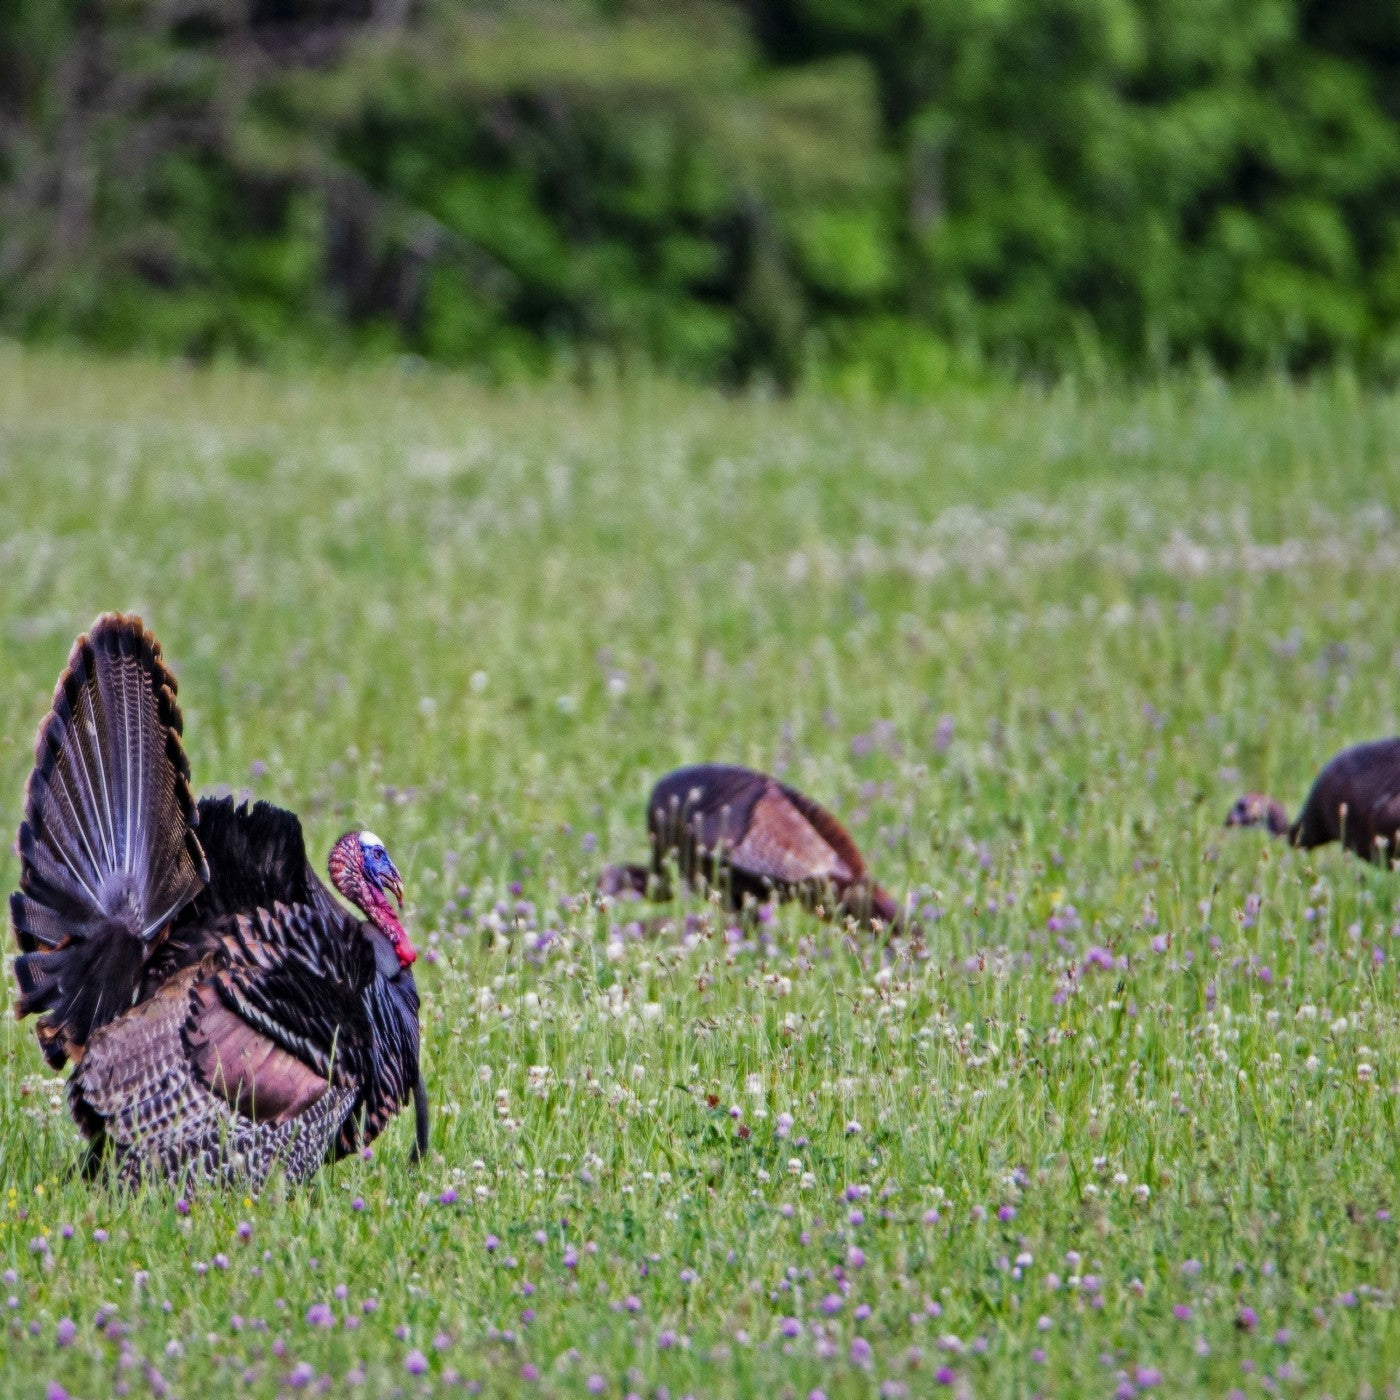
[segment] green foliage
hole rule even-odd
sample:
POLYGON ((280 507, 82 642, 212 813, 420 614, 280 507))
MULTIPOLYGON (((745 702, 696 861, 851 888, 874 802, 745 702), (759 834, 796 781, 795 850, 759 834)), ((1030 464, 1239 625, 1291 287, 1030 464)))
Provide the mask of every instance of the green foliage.
POLYGON ((0 327, 35 338, 76 337, 112 347, 283 361, 318 354, 409 352, 506 376, 542 369, 564 352, 578 363, 655 363, 703 380, 891 379, 879 366, 832 361, 893 317, 962 368, 989 361, 1049 371, 1105 363, 1141 370, 1205 356, 1227 370, 1305 369, 1340 360, 1380 376, 1400 372, 1400 29, 1393 7, 1298 0, 749 0, 623 0, 433 0, 383 7, 356 0, 194 0, 175 9, 146 0, 93 10, 44 0, 15 0, 0 22, 0 327))

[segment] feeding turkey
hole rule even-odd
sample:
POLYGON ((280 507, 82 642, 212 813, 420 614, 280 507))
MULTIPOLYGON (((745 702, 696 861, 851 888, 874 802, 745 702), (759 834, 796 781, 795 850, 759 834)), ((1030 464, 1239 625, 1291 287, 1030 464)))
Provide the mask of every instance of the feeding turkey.
POLYGON ((1227 818, 1226 826, 1266 828, 1272 835, 1285 836, 1293 845, 1309 849, 1337 841, 1364 859, 1384 863, 1400 854, 1400 738, 1389 738, 1355 745, 1336 754, 1318 774, 1298 816, 1291 821, 1279 800, 1255 792, 1237 799, 1227 818))
POLYGON ((661 899, 670 898, 670 868, 673 863, 686 883, 720 889, 734 909, 774 899, 797 899, 824 912, 899 929, 902 922, 898 903, 872 877, 858 848, 841 823, 812 799, 766 774, 738 766, 706 764, 678 769, 658 781, 648 801, 647 822, 652 851, 651 863, 610 865, 599 874, 599 890, 612 896, 631 891, 661 899))
POLYGON ((67 1086, 71 1112, 88 1141, 91 1169, 110 1157, 119 1179, 132 1184, 148 1179, 237 1181, 258 1189, 278 1167, 294 1182, 373 1140, 412 1097, 418 1154, 427 1149, 427 1104, 419 1070, 419 998, 410 967, 417 955, 400 918, 403 883, 381 840, 368 831, 350 831, 335 844, 328 863, 331 884, 364 918, 350 914, 312 870, 297 816, 266 803, 237 806, 228 798, 193 799, 175 684, 157 642, 137 617, 107 613, 76 642, 39 733, 19 831, 20 887, 11 897, 19 1017, 37 1013, 36 1036, 51 1067, 74 1064, 67 1086))

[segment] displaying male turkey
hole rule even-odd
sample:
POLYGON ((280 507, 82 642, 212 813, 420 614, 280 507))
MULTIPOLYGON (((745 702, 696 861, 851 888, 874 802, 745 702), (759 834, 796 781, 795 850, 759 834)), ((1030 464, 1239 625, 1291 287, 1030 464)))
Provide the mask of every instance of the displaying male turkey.
POLYGON ((704 882, 723 891, 731 906, 739 909, 748 901, 795 898, 831 913, 850 915, 866 923, 876 918, 889 928, 901 925, 899 905, 871 876, 862 855, 840 822, 812 799, 765 774, 738 766, 704 764, 678 769, 659 780, 651 794, 646 815, 653 854, 650 865, 608 865, 599 875, 599 890, 613 895, 628 891, 669 898, 668 867, 672 858, 687 883, 704 882))
POLYGON ((237 807, 229 798, 193 800, 174 678, 140 618, 108 613, 77 640, 39 734, 19 832, 20 888, 9 901, 17 943, 18 1017, 38 1012, 37 1038, 51 1067, 75 1064, 67 1085, 72 1114, 91 1144, 89 1166, 111 1154, 120 1179, 234 1179, 258 1189, 279 1165, 293 1181, 309 1177, 328 1155, 341 1156, 372 1140, 413 1095, 418 1153, 426 1149, 427 1107, 419 1072, 418 994, 409 966, 417 956, 388 896, 402 902, 402 883, 379 838, 354 830, 337 841, 328 860, 331 882, 366 918, 355 918, 338 902, 309 866, 297 817, 263 802, 237 807))
POLYGON ((1235 803, 1227 818, 1227 827, 1262 827, 1300 847, 1313 848, 1341 839, 1346 847, 1363 858, 1384 863, 1400 853, 1396 840, 1400 827, 1400 737, 1359 744, 1337 754, 1321 769, 1297 818, 1290 823, 1286 811, 1277 800, 1258 793, 1246 794, 1235 803))

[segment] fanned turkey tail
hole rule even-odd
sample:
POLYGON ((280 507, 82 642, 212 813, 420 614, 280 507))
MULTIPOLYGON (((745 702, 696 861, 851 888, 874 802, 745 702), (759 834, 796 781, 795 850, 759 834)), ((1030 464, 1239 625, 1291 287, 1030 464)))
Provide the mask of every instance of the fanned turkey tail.
POLYGON ((21 865, 20 888, 9 901, 19 953, 14 965, 19 991, 16 1014, 42 1013, 36 1032, 46 1057, 55 1069, 80 1056, 90 1034, 131 1006, 144 963, 175 917, 210 878, 195 830, 199 816, 190 789, 175 678, 162 661, 160 646, 138 617, 106 613, 76 643, 55 692, 52 708, 40 727, 17 845, 21 865))

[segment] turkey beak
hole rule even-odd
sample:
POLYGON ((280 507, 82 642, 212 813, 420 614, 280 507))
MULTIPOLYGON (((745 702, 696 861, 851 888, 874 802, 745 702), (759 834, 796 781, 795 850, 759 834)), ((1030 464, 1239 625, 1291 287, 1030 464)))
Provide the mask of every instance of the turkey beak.
POLYGON ((383 881, 385 889, 393 894, 401 913, 403 909, 403 885, 401 877, 396 868, 390 863, 389 870, 383 881))

